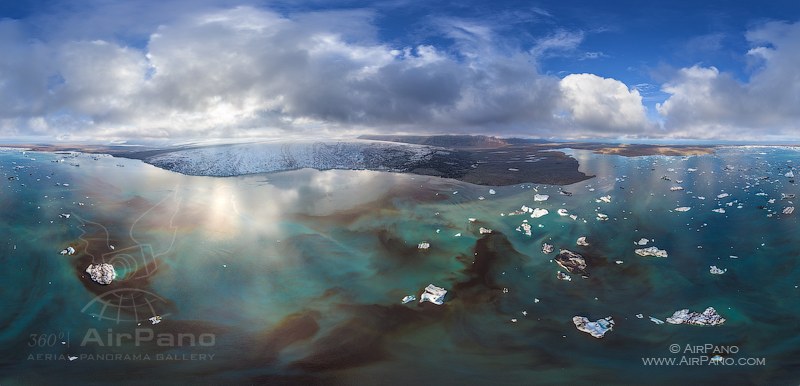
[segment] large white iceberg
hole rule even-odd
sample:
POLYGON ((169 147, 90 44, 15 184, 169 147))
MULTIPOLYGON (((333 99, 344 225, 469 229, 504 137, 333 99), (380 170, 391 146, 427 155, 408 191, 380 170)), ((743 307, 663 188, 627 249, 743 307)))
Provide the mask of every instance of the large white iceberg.
POLYGON ((666 250, 661 250, 654 246, 652 246, 647 248, 635 249, 636 254, 644 257, 648 256, 661 257, 668 257, 668 254, 666 250))
POLYGON ((580 316, 573 317, 573 322, 578 330, 585 332, 596 338, 602 338, 607 332, 613 330, 614 322, 611 316, 601 319, 594 322, 590 322, 588 318, 580 316))
POLYGON ((539 194, 535 194, 534 197, 534 201, 545 201, 549 199, 549 195, 539 194))
POLYGON ((532 211, 531 216, 533 218, 538 218, 548 214, 549 212, 547 209, 543 209, 537 208, 532 211))
POLYGON ((723 324, 726 320, 718 314, 713 307, 709 307, 701 313, 691 312, 687 309, 677 311, 670 317, 666 319, 667 322, 673 324, 707 325, 711 325, 711 326, 723 324))
POLYGON ((87 268, 85 272, 89 274, 91 279, 96 282, 103 285, 107 285, 111 283, 116 277, 116 273, 113 265, 106 263, 100 264, 90 264, 87 268))
POLYGON ((420 296, 420 303, 427 301, 433 303, 437 305, 442 305, 447 292, 444 288, 438 287, 432 284, 430 284, 425 288, 425 292, 420 296))

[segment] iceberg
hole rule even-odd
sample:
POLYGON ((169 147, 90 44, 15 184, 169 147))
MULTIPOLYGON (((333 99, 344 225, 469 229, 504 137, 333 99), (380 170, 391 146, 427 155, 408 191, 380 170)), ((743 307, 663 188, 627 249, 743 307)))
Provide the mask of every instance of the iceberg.
POLYGON ((713 209, 712 212, 714 212, 724 214, 726 212, 724 208, 716 208, 718 209, 713 209))
POLYGON ((527 236, 531 236, 532 234, 532 229, 531 225, 526 221, 528 220, 524 220, 522 224, 516 229, 521 232, 522 232, 527 236))
POLYGON ((557 279, 565 281, 571 281, 571 277, 567 274, 564 273, 560 271, 557 271, 556 275, 557 279))
POLYGON ((729 196, 729 194, 727 193, 722 193, 718 195, 717 194, 717 198, 724 198, 729 196))
POLYGON ((719 315, 713 307, 709 307, 701 313, 695 312, 691 312, 687 309, 677 311, 670 317, 665 320, 669 323, 676 324, 703 325, 715 326, 723 324, 726 320, 719 315))
POLYGON ((562 208, 557 210, 557 214, 560 216, 568 216, 569 214, 567 210, 562 208))
POLYGON ((492 230, 488 228, 480 227, 479 229, 479 233, 482 234, 488 234, 492 233, 492 230))
POLYGON ((535 208, 531 213, 531 217, 534 218, 539 218, 548 214, 550 212, 546 209, 535 208))
POLYGON ((106 263, 96 265, 90 264, 85 271, 85 272, 89 274, 91 279, 96 282, 103 285, 107 285, 111 283, 116 277, 116 273, 113 265, 106 263))
POLYGON ((680 191, 684 190, 684 188, 680 186, 674 186, 676 187, 672 187, 671 186, 670 191, 680 191))
POLYGON ((782 213, 787 215, 792 214, 795 208, 790 206, 783 209, 782 213))
POLYGON ((642 238, 637 242, 635 244, 640 246, 644 246, 648 244, 650 240, 645 238, 642 238))
POLYGON ((654 323, 658 325, 664 324, 664 321, 661 320, 657 318, 651 317, 653 316, 648 316, 649 320, 654 323))
POLYGON ((599 198, 596 202, 600 202, 609 203, 611 202, 611 197, 610 195, 606 195, 599 198))
POLYGON ((719 275, 723 274, 728 270, 726 269, 721 269, 714 265, 710 266, 710 273, 712 274, 719 275))
POLYGON ((786 173, 785 172, 785 177, 792 178, 794 178, 794 174, 791 170, 786 173))
POLYGON ((426 242, 422 242, 418 244, 418 249, 422 250, 426 250, 430 248, 430 243, 426 242))
POLYGON ((577 238, 576 244, 579 246, 589 246, 589 244, 586 240, 586 237, 584 236, 577 238))
POLYGON ((652 246, 647 248, 635 249, 635 254, 645 257, 650 256, 659 257, 663 257, 665 258, 669 256, 666 250, 661 250, 654 246, 652 246))
POLYGON ((61 255, 73 255, 77 252, 76 251, 72 246, 68 246, 68 247, 60 252, 61 255))
POLYGON ((601 319, 594 322, 590 322, 588 318, 580 316, 573 317, 573 322, 578 330, 589 334, 596 338, 601 338, 609 331, 613 330, 614 322, 611 316, 601 319))
POLYGON ((153 325, 160 323, 162 321, 162 317, 158 315, 157 315, 148 319, 151 323, 153 325))
POLYGON ((601 213, 597 213, 596 216, 597 216, 597 220, 602 221, 607 221, 608 217, 606 214, 601 213))
POLYGON ((427 301, 433 303, 437 305, 442 305, 447 292, 444 288, 438 287, 432 284, 430 284, 425 288, 425 292, 421 295, 420 299, 420 303, 427 301))
POLYGON ((546 243, 543 243, 542 246, 542 252, 546 254, 552 253, 554 250, 554 246, 550 244, 546 243))
POLYGON ((546 201, 549 199, 549 195, 539 194, 535 194, 534 197, 534 201, 540 202, 542 201, 546 201))
POLYGON ((686 212, 690 210, 692 208, 690 207, 680 207, 673 209, 678 212, 686 212))
POLYGON ((412 295, 408 295, 402 298, 402 304, 406 304, 412 301, 416 300, 416 296, 412 295))

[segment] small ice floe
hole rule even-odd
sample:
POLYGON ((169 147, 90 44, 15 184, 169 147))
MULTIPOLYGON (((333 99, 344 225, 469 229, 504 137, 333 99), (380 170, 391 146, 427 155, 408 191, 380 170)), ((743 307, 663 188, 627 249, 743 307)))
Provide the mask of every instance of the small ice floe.
POLYGON ((729 197, 729 194, 727 193, 722 193, 718 195, 717 194, 717 198, 721 199, 724 198, 729 197))
POLYGON ((712 212, 714 212, 722 214, 726 213, 725 209, 723 208, 715 208, 717 209, 713 209, 712 212))
POLYGON ((789 170, 791 171, 788 171, 788 172, 784 174, 784 176, 790 178, 794 178, 794 174, 793 171, 789 170))
POLYGON ((690 207, 678 207, 674 209, 674 211, 679 212, 686 212, 690 210, 692 208, 690 207))
POLYGON ((670 188, 670 191, 681 191, 685 189, 681 186, 675 186, 670 188))
POLYGON ((701 200, 705 200, 707 198, 703 196, 698 196, 697 199, 701 200))
POLYGON ((540 202, 542 201, 546 201, 549 199, 549 195, 541 194, 535 194, 534 197, 534 201, 540 202))
POLYGON ((475 222, 476 220, 476 218, 468 218, 468 221, 471 222, 475 222))
POLYGON ((690 172, 694 172, 698 170, 695 168, 688 168, 687 171, 690 172))
POLYGON ((786 215, 788 215, 792 214, 795 208, 790 206, 783 209, 782 213, 786 215))
POLYGON ((76 356, 69 356, 67 357, 69 361, 73 361, 78 359, 78 357, 76 356))
POLYGON ((496 193, 497 192, 493 189, 489 189, 489 194, 491 195, 495 195, 496 193))
POLYGON ((479 229, 479 233, 482 234, 489 234, 493 232, 492 229, 481 227, 479 229))
POLYGON ((739 257, 734 255, 730 255, 729 258, 734 259, 738 259, 739 257))
POLYGON ((767 202, 771 204, 774 204, 776 200, 777 199, 772 198, 774 199, 769 199, 767 202))
POLYGON ((781 193, 781 200, 788 199, 793 199, 797 196, 794 194, 789 194, 781 193))
POLYGON ((557 271, 556 275, 557 279, 565 281, 571 281, 571 279, 570 275, 560 271, 557 271))
POLYGON ((60 253, 62 255, 73 255, 77 252, 76 251, 72 246, 68 246, 67 248, 62 250, 60 253))
POLYGON ((479 195, 478 200, 485 200, 485 197, 484 196, 480 196, 479 195))
POLYGON ((554 250, 554 246, 550 244, 546 243, 543 243, 542 246, 542 252, 546 254, 552 253, 554 250))
POLYGON ((641 314, 636 314, 635 316, 640 319, 643 319, 644 315, 643 317, 643 314, 639 313, 641 314))
POLYGON ((560 216, 568 216, 569 214, 567 210, 562 208, 557 210, 557 214, 560 216))
POLYGON ((613 330, 614 322, 611 316, 601 319, 594 322, 590 322, 588 318, 580 316, 573 317, 573 322, 578 330, 589 334, 596 338, 601 338, 609 331, 613 330))
POLYGON ((110 284, 116 277, 117 275, 113 265, 106 263, 101 264, 90 264, 85 271, 86 273, 90 274, 91 279, 99 284, 106 285, 110 284))
POLYGON ((665 322, 657 318, 650 316, 648 316, 649 320, 654 323, 658 325, 663 324, 665 322))
POLYGON ((641 238, 638 242, 635 242, 636 245, 643 246, 647 245, 650 241, 650 240, 645 238, 641 238))
POLYGON ((718 314, 713 307, 709 307, 701 313, 695 312, 691 312, 687 309, 677 311, 670 317, 666 319, 667 322, 673 324, 705 325, 714 326, 723 324, 726 320, 718 314))
POLYGON ((463 235, 461 233, 457 233, 453 236, 456 237, 460 237, 463 235))
POLYGON ((160 323, 162 321, 162 317, 158 315, 157 315, 148 319, 151 323, 153 325, 160 323))
POLYGON ((569 215, 569 217, 573 220, 577 220, 577 215, 571 214, 573 215, 569 215))
POLYGON ((527 221, 528 220, 524 220, 522 224, 516 230, 523 233, 527 236, 531 236, 532 235, 531 226, 527 221))
POLYGON ((539 303, 540 301, 540 299, 536 298, 534 298, 534 303, 539 303))
POLYGON ((724 274, 727 270, 728 269, 721 269, 714 265, 710 266, 710 272, 711 274, 720 275, 724 274))
POLYGON ((635 249, 635 254, 645 257, 650 256, 659 257, 663 257, 665 258, 669 256, 666 250, 662 250, 652 245, 651 247, 639 249, 635 249))
POLYGON ((69 219, 71 215, 72 214, 67 213, 66 213, 59 214, 59 217, 62 218, 69 219))
POLYGON ((586 236, 582 236, 577 239, 576 244, 579 246, 589 246, 589 244, 586 240, 586 236))
POLYGON ((595 201, 599 203, 599 202, 610 203, 611 201, 611 196, 609 195, 605 195, 607 196, 603 196, 596 200, 595 201))
POLYGON ((422 250, 426 250, 430 248, 430 243, 426 242, 422 242, 418 244, 418 249, 422 250))
POLYGON ((508 171, 512 171, 516 172, 520 170, 516 168, 508 168, 508 171))
POLYGON ((549 214, 549 211, 547 209, 535 208, 531 213, 531 217, 534 218, 539 218, 548 214, 549 214))
POLYGON ((602 221, 607 221, 608 217, 606 214, 600 213, 598 213, 596 214, 597 220, 602 221))
POLYGON ((432 284, 430 284, 425 288, 425 292, 421 295, 420 299, 420 303, 427 301, 433 303, 437 305, 442 305, 447 292, 444 288, 438 287, 432 284))
POLYGON ((408 295, 402 298, 402 304, 406 304, 415 300, 416 300, 416 296, 414 295, 408 295))

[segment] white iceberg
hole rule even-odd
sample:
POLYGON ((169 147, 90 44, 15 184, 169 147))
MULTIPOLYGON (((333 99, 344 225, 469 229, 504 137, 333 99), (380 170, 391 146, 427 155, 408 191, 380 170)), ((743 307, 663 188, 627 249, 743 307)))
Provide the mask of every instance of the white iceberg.
POLYGON ((517 229, 518 231, 522 232, 527 236, 531 236, 532 234, 532 228, 530 224, 529 224, 526 219, 517 229))
POLYGON ((536 208, 532 210, 531 217, 534 218, 539 218, 548 214, 550 212, 546 209, 536 208))
POLYGON ((151 323, 153 325, 160 323, 162 321, 162 317, 158 315, 157 315, 148 319, 151 323))
POLYGON ((426 250, 430 248, 430 243, 426 242, 422 242, 418 244, 418 249, 422 250, 426 250))
POLYGON ((611 197, 610 195, 606 195, 599 198, 596 202, 600 202, 609 203, 611 202, 611 197))
POLYGON ((637 242, 635 244, 640 246, 644 246, 648 244, 650 240, 645 238, 642 238, 637 242))
POLYGON ((72 246, 68 246, 68 247, 60 252, 61 255, 73 255, 77 252, 76 251, 72 246))
POLYGON ((586 237, 584 236, 577 238, 576 244, 579 246, 589 246, 589 244, 586 240, 586 237))
POLYGON ((673 209, 678 212, 686 212, 690 210, 692 208, 690 207, 680 207, 673 209))
POLYGON ((665 258, 669 256, 666 250, 662 250, 652 245, 651 247, 639 249, 634 249, 636 254, 644 257, 648 256, 661 257, 665 258))
POLYGON ((789 172, 785 173, 785 177, 792 178, 794 178, 794 174, 793 171, 790 170, 789 172))
POLYGON ((438 287, 432 284, 430 284, 425 288, 425 292, 421 295, 420 299, 420 303, 427 301, 433 303, 437 305, 442 305, 447 292, 444 288, 438 287))
POLYGON ((116 277, 116 273, 114 267, 110 264, 105 263, 101 264, 90 264, 85 271, 85 272, 89 274, 91 279, 96 282, 103 285, 107 285, 111 283, 116 277))
POLYGON ((549 199, 549 195, 539 194, 535 194, 534 197, 534 201, 540 202, 542 201, 546 201, 549 199))
POLYGON ((709 307, 701 313, 691 312, 687 309, 677 311, 670 317, 665 320, 669 323, 674 324, 707 325, 714 326, 723 324, 726 320, 718 314, 713 307, 709 307))
POLYGON ((720 213, 722 214, 726 213, 725 209, 723 208, 716 208, 718 209, 713 209, 712 212, 720 213))
POLYGON ((408 295, 402 298, 402 304, 406 304, 412 301, 416 300, 416 296, 412 295, 408 295))
POLYGON ((728 270, 726 269, 721 269, 714 265, 710 266, 710 273, 712 274, 719 275, 723 274, 728 270))
POLYGON ((782 213, 787 215, 792 214, 795 208, 790 206, 783 209, 782 213))
POLYGON ((562 208, 557 210, 557 214, 560 216, 568 216, 569 214, 567 210, 562 208))
POLYGON ((588 318, 580 316, 573 317, 573 322, 578 330, 589 334, 596 338, 601 338, 609 331, 613 330, 614 322, 611 316, 601 319, 594 322, 590 322, 588 318))
POLYGON ((608 217, 606 214, 601 213, 597 213, 596 216, 597 216, 597 220, 602 221, 607 221, 608 217))
POLYGON ((493 232, 492 230, 488 228, 480 227, 479 229, 479 233, 482 234, 489 234, 493 232))
POLYGON ((724 198, 729 196, 729 194, 727 193, 722 193, 718 195, 717 194, 717 198, 724 198))

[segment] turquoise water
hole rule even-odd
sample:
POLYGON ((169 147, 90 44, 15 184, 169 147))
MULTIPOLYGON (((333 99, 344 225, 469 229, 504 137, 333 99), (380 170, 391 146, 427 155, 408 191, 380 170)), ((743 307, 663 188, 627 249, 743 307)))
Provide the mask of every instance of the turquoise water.
POLYGON ((780 195, 800 193, 784 174, 798 161, 796 150, 730 147, 708 156, 623 158, 569 150, 593 179, 562 188, 574 195, 559 195, 559 187, 528 184, 490 188, 430 177, 363 171, 302 171, 231 178, 192 177, 161 170, 134 160, 78 155, 74 157, 47 153, 0 152, 0 256, 4 269, 0 278, 0 385, 71 383, 234 384, 407 384, 411 382, 453 384, 670 384, 681 381, 745 384, 797 384, 800 363, 796 327, 798 288, 798 216, 780 214, 791 202, 780 195), (684 352, 686 346, 707 345, 737 350, 726 357, 736 360, 763 359, 763 365, 645 365, 642 358, 700 358, 703 353, 684 352), (589 279, 556 280, 557 265, 540 250, 543 242, 582 253, 588 262, 589 279), (683 307, 699 312, 712 305, 728 322, 716 328, 653 323, 646 316, 664 319, 683 307), (596 339, 575 329, 571 319, 578 314, 594 320, 612 315, 617 325, 603 339, 596 339), (430 283, 449 289, 444 305, 399 303, 404 295, 417 295, 430 283), (108 287, 91 282, 83 270, 91 263, 113 263, 120 277, 108 287), (668 258, 640 257, 633 252, 640 237, 669 252, 668 258), (524 205, 550 210, 547 216, 508 215, 524 205), (525 219, 533 226, 531 237, 515 230, 525 219), (75 256, 58 255, 69 244, 79 250, 75 256), (728 270, 722 275, 709 274, 710 264, 728 270), (577 216, 577 220, 555 214, 560 207, 577 216), (546 202, 533 202, 535 192, 551 196, 546 202), (590 247, 576 246, 579 236, 586 236, 590 247), (432 244, 429 250, 416 249, 423 240, 432 244), (154 326, 147 319, 156 315, 164 320, 154 326), (480 235, 479 227, 492 228, 492 235, 480 235), (670 353, 670 344, 679 344, 681 353, 670 353), (608 221, 597 221, 597 212, 608 215, 608 221), (595 201, 610 194, 611 203, 595 201), (163 338, 160 345, 147 334, 163 338))

